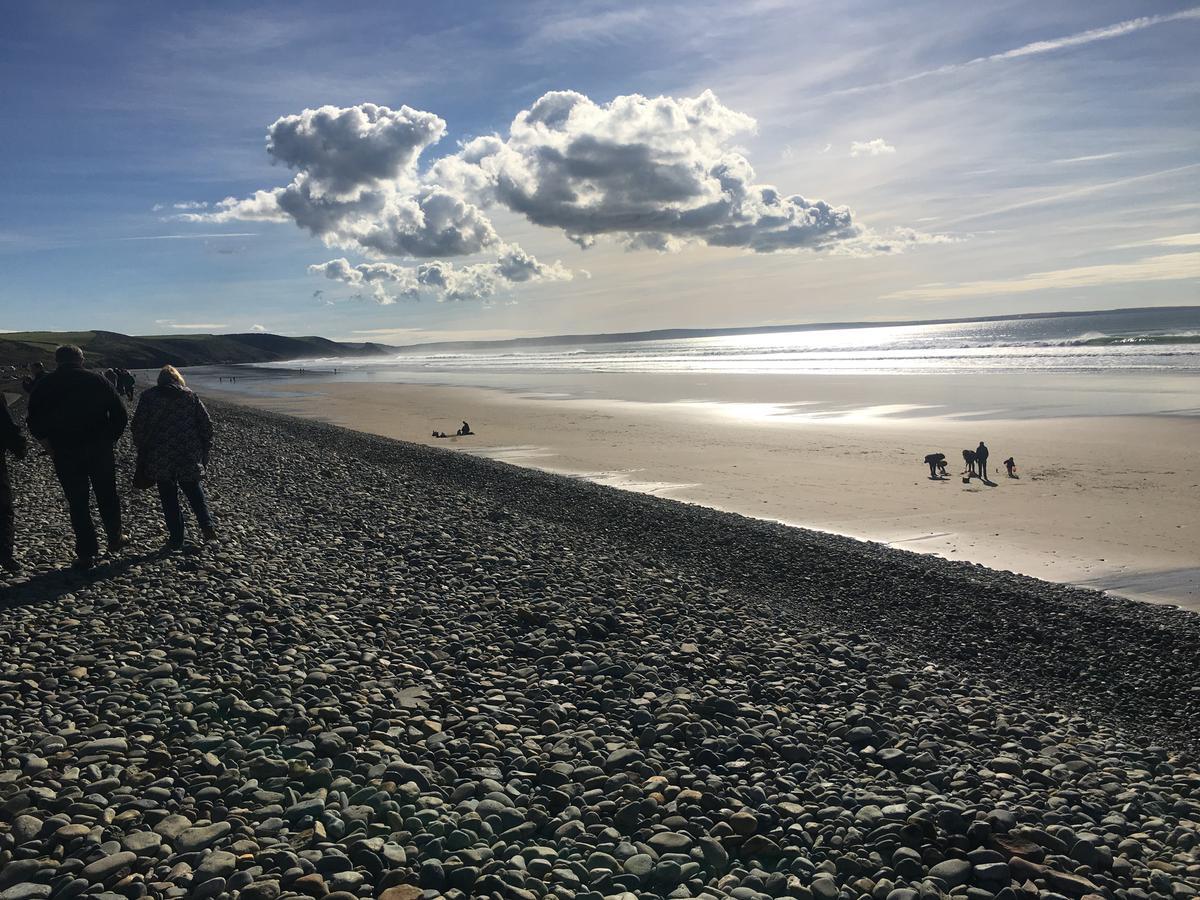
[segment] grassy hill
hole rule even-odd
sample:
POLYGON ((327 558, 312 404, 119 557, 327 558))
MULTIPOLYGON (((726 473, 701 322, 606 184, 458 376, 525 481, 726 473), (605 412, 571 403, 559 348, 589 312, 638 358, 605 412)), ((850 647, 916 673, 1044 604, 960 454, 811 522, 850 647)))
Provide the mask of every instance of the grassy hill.
POLYGON ((24 365, 39 360, 51 365, 54 349, 64 343, 76 344, 84 350, 89 366, 96 367, 150 368, 169 363, 178 366, 264 362, 315 357, 340 357, 387 354, 391 348, 375 343, 341 343, 318 337, 289 337, 264 333, 131 336, 105 331, 78 332, 28 332, 0 333, 0 365, 24 365))

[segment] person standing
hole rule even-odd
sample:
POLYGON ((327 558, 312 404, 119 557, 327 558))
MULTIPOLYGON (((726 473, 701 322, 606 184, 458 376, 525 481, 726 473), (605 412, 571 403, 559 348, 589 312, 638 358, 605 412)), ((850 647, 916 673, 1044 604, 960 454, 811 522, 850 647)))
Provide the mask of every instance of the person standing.
POLYGON ((211 419, 203 403, 186 385, 183 377, 174 366, 166 365, 160 370, 156 386, 142 392, 130 429, 139 452, 139 468, 142 476, 154 482, 157 486, 168 534, 165 550, 172 551, 183 549, 185 537, 185 527, 179 497, 180 490, 188 500, 205 540, 216 540, 216 535, 202 483, 210 453, 213 431, 211 419))
POLYGON ((981 441, 975 451, 975 458, 978 474, 982 481, 988 482, 987 463, 989 451, 984 442, 981 441))
POLYGON ((41 362, 34 362, 29 367, 29 374, 22 379, 22 387, 26 394, 30 394, 46 374, 45 367, 41 362))
POLYGON ((75 537, 76 568, 89 569, 94 566, 99 547, 90 509, 90 494, 94 492, 97 506, 106 533, 108 553, 117 553, 129 543, 121 528, 121 511, 116 482, 115 444, 125 430, 128 417, 123 403, 110 383, 103 375, 85 368, 83 352, 78 346, 64 345, 55 351, 56 370, 43 377, 29 397, 27 423, 31 434, 45 445, 53 456, 55 471, 66 498, 75 537))
POLYGON ((26 442, 18 427, 12 418, 6 402, 0 394, 0 566, 12 573, 20 572, 20 567, 15 558, 15 516, 11 480, 7 465, 7 452, 11 451, 18 459, 23 458, 26 450, 26 442))

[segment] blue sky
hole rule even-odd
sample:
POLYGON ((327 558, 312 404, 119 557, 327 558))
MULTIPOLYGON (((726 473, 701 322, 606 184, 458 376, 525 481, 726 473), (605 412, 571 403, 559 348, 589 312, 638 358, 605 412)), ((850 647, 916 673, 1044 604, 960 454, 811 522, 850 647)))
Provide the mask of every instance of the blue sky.
POLYGON ((61 3, 5 4, 0 39, 0 197, 0 330, 104 328, 132 333, 266 330, 405 342, 437 338, 965 315, 1200 302, 1200 8, 1183 3, 758 2, 739 4, 61 3), (461 145, 494 134, 482 163, 461 145), (244 202, 266 191, 267 213, 244 202))

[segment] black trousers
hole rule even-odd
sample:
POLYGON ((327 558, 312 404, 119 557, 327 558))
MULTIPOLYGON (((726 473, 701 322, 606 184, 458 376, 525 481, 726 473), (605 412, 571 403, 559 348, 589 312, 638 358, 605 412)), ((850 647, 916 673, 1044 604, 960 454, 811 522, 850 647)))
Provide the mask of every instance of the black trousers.
POLYGON ((107 441, 75 447, 54 449, 54 461, 56 474, 64 492, 75 537, 75 549, 77 558, 90 558, 98 555, 99 547, 90 508, 90 495, 94 492, 97 506, 108 540, 115 540, 121 533, 121 509, 117 491, 114 446, 107 441))
POLYGON ((12 487, 6 460, 3 457, 3 451, 0 451, 0 559, 11 559, 14 553, 15 537, 15 516, 12 487))

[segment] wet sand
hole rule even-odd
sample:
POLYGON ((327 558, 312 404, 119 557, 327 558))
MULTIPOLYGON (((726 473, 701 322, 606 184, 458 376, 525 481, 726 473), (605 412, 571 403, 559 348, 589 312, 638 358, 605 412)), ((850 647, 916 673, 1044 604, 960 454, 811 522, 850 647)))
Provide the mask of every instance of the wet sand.
POLYGON ((998 421, 844 416, 834 420, 763 415, 729 404, 632 402, 549 398, 470 388, 281 379, 258 385, 253 395, 206 383, 201 390, 245 404, 320 420, 361 431, 441 447, 767 519, 845 535, 1055 581, 1085 585, 1136 598, 1200 609, 1200 420, 1189 417, 1118 416, 998 421), (989 443, 993 487, 960 481, 961 448, 975 446, 981 438, 989 443), (922 456, 938 449, 950 457, 950 480, 930 482, 922 456), (466 418, 478 434, 464 438, 431 439, 433 428, 450 433, 466 418), (1017 459, 1019 479, 1006 478, 1001 462, 1011 454, 1017 459))

